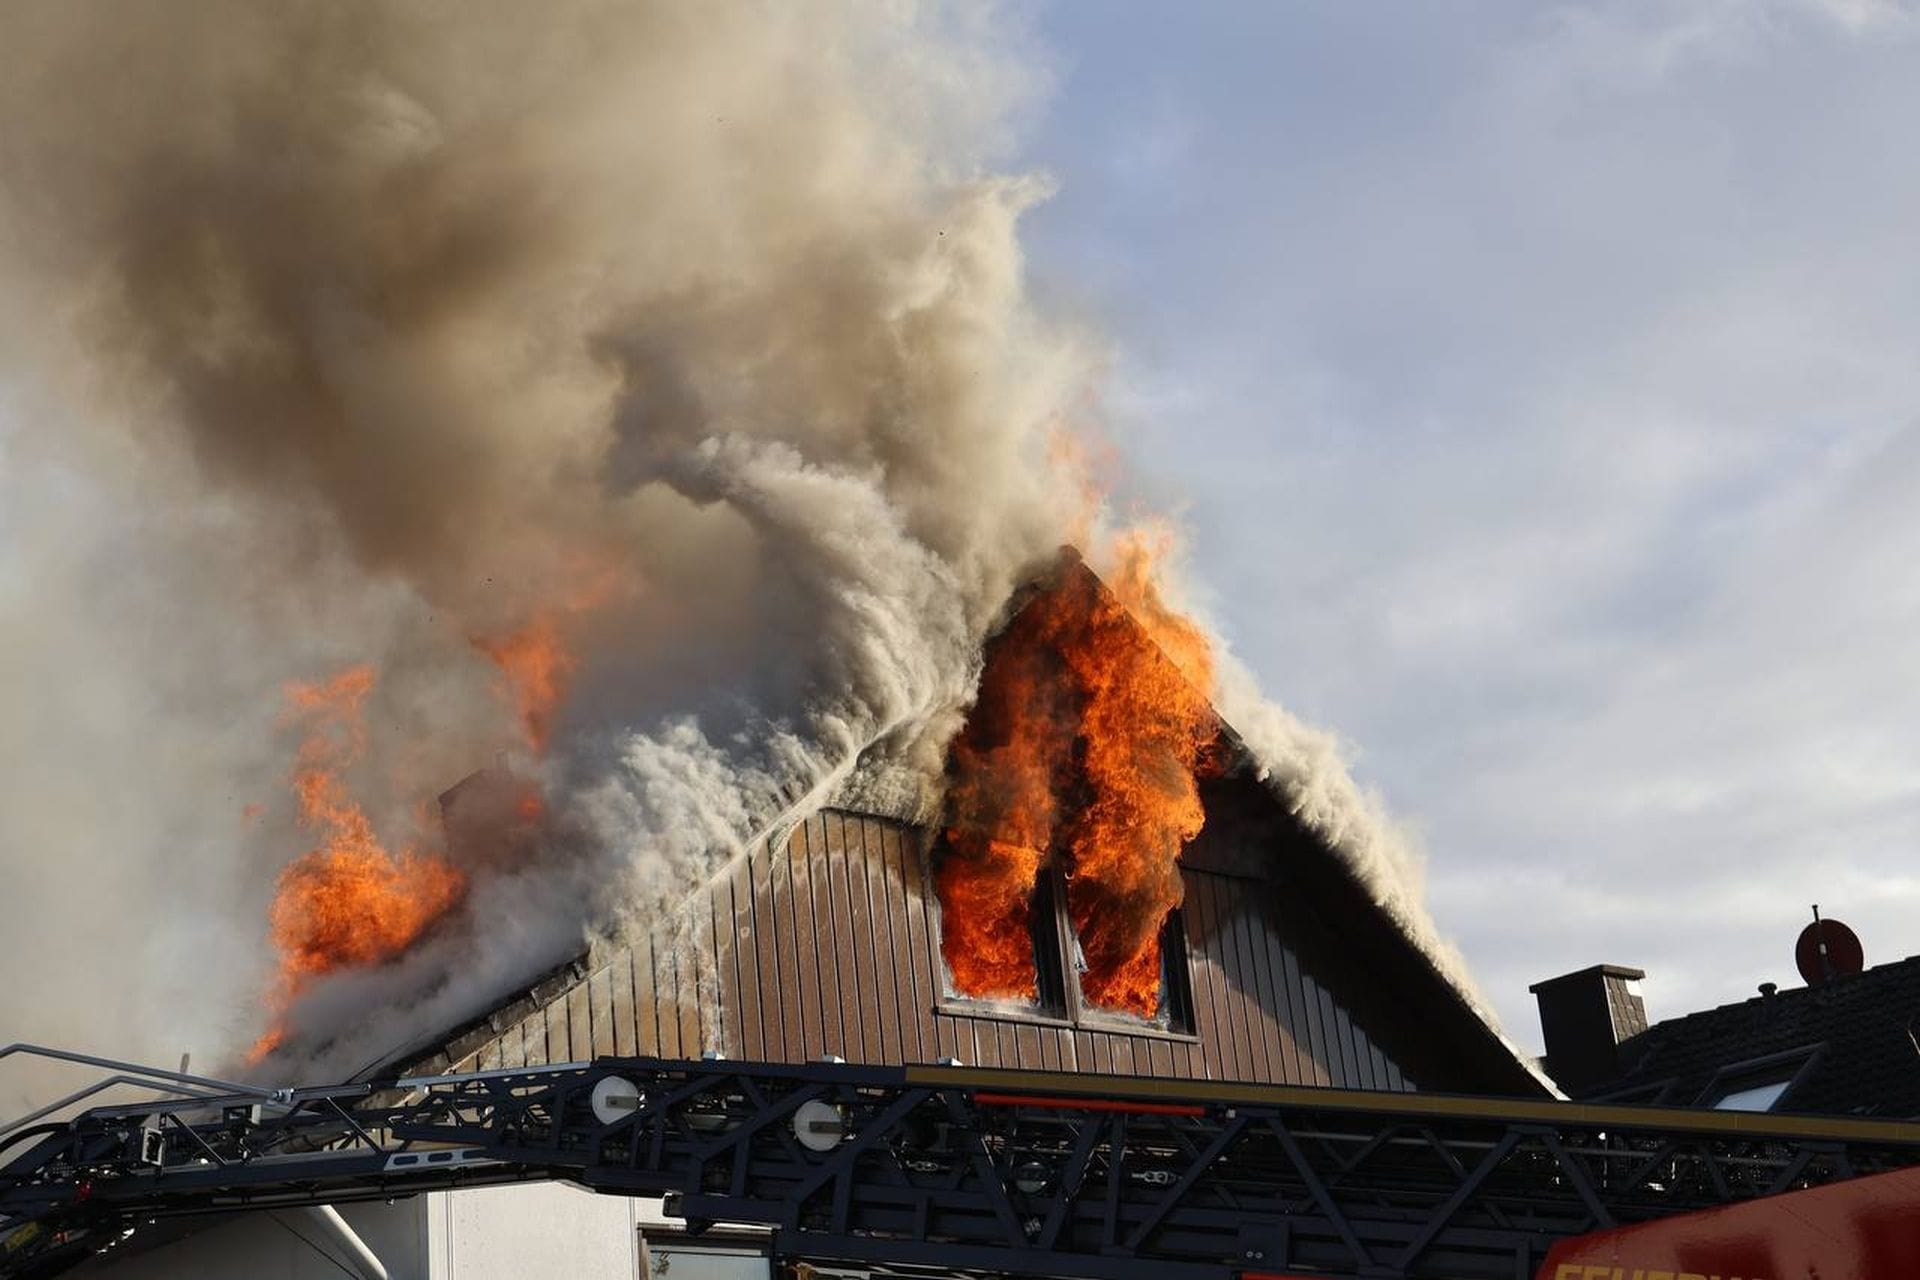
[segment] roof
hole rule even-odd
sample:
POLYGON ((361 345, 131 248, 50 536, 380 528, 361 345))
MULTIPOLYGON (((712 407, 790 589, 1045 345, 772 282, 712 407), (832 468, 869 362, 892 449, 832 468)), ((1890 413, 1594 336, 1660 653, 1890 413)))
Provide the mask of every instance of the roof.
POLYGON ((1788 989, 1657 1023, 1621 1045, 1622 1076, 1587 1093, 1590 1097, 1676 1105, 1707 1104, 1720 1093, 1763 1078, 1792 1080, 1772 1109, 1786 1112, 1920 1117, 1920 1050, 1914 1037, 1920 1029, 1920 956, 1886 964, 1820 986, 1788 989))
MULTIPOLYGON (((1422 1085, 1458 1091, 1533 1095, 1557 1093, 1532 1060, 1509 1041, 1449 966, 1407 929, 1336 843, 1303 819, 1286 783, 1267 770, 1223 717, 1218 720, 1229 757, 1218 775, 1202 783, 1210 798, 1208 826, 1181 858, 1184 866, 1231 861, 1301 905, 1305 933, 1324 936, 1317 945, 1370 975, 1361 1003, 1379 1003, 1382 1015, 1398 1025, 1423 1027, 1426 1036, 1445 1028, 1447 1057, 1459 1065, 1454 1078, 1421 1080, 1422 1085), (1227 834, 1248 825, 1262 836, 1257 840, 1236 840, 1227 834), (1255 847, 1266 866, 1247 867, 1255 847)), ((443 1032, 429 1058, 457 1063, 502 1028, 538 1014, 539 1008, 573 999, 605 957, 591 955, 550 972, 464 1028, 443 1032)), ((863 767, 849 785, 815 803, 851 813, 864 812, 923 829, 938 816, 912 803, 873 803, 876 795, 901 795, 901 787, 862 784, 870 769, 863 767)), ((1049 577, 1018 594, 1008 607, 1010 617, 1035 596, 1074 582, 1105 594, 1106 588, 1077 555, 1067 552, 1049 577)))

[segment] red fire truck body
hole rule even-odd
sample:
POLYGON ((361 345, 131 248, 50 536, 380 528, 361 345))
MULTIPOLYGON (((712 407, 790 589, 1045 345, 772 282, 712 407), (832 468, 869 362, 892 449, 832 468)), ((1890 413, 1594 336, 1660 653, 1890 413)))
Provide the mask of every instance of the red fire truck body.
POLYGON ((1920 1280, 1920 1169, 1910 1168, 1565 1240, 1552 1249, 1536 1280, 1920 1280))

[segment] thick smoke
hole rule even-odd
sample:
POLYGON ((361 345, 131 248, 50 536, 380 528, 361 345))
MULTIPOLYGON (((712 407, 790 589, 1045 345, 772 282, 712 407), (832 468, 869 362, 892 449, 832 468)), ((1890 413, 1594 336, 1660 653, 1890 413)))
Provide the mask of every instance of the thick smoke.
MULTIPOLYGON (((876 0, 489 3, 197 0, 145 7, 77 2, 13 7, 0 22, 0 251, 4 256, 0 604, 6 707, 0 800, 0 969, 43 976, 0 995, 0 1038, 44 1038, 160 1060, 185 1049, 217 1061, 257 1033, 268 962, 261 932, 275 874, 305 846, 289 820, 280 685, 366 659, 380 668, 357 778, 379 824, 408 828, 418 802, 504 751, 533 768, 478 641, 559 616, 580 664, 543 769, 565 834, 540 858, 475 877, 464 929, 432 935, 402 964, 327 981, 297 1011, 309 1043, 335 1037, 327 1066, 346 1065, 444 1024, 578 946, 583 930, 678 895, 783 810, 857 779, 917 808, 977 675, 978 645, 1014 586, 1068 536, 1078 505, 1048 446, 1094 367, 1080 339, 1034 314, 1025 291, 1016 222, 1043 185, 993 174, 998 145, 1035 87, 990 14, 876 0)), ((1282 776, 1347 839, 1343 772, 1282 745, 1282 776)))
MULTIPOLYGON (((31 355, 7 373, 36 389, 11 422, 14 478, 64 476, 101 511, 80 529, 26 516, 18 531, 21 612, 64 634, 29 656, 47 704, 17 747, 63 753, 57 776, 92 780, 119 829, 78 803, 17 808, 10 864, 11 903, 85 907, 134 945, 198 906, 215 919, 207 970, 169 995, 242 1021, 260 963, 238 963, 274 873, 300 843, 285 827, 273 722, 279 682, 366 657, 382 668, 363 780, 394 797, 427 797, 515 740, 474 641, 583 594, 597 596, 573 638, 583 673, 552 760, 583 855, 477 887, 474 907, 502 973, 566 954, 595 908, 669 895, 773 810, 845 769, 877 737, 925 762, 970 686, 978 638, 1020 573, 1061 539, 1045 444, 1087 363, 1027 310, 1014 224, 1037 186, 986 175, 982 149, 1024 89, 977 25, 895 4, 260 5, 210 1, 135 14, 110 4, 29 8, 8 18, 4 111, 11 324, 31 355), (85 881, 121 865, 138 881, 150 862, 171 865, 118 903, 85 881), (66 701, 136 669, 92 726, 66 701), (206 776, 183 777, 180 744, 205 757, 206 776), (112 633, 132 626, 148 633, 127 653, 112 633)), ((31 1033, 86 1040, 93 993, 70 979, 9 1018, 31 1033)), ((201 1021, 162 1017, 127 1050, 221 1049, 235 1037, 201 1021)), ((7 945, 57 952, 23 914, 7 945)), ((358 983, 431 985, 431 975, 387 973, 358 983)), ((498 979, 448 955, 464 986, 498 979)))

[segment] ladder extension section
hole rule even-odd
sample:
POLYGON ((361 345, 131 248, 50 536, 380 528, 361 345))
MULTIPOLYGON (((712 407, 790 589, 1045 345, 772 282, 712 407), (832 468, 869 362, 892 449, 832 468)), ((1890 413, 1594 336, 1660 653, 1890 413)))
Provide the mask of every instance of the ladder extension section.
POLYGON ((1220 1280, 1287 1275, 1528 1280, 1559 1239, 1920 1164, 1920 1124, 922 1066, 790 1065, 604 1058, 590 1063, 104 1107, 0 1137, 0 1277, 51 1276, 159 1217, 363 1200, 478 1185, 560 1178, 606 1194, 661 1196, 694 1233, 718 1222, 769 1225, 778 1257, 1102 1280, 1220 1280))

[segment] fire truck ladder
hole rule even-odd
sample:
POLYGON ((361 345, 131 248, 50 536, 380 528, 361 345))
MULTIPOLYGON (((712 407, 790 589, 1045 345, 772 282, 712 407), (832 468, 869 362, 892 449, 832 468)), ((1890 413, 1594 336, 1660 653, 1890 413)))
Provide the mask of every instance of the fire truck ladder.
POLYGON ((605 1057, 581 1063, 315 1088, 217 1093, 91 1109, 73 1120, 0 1130, 0 1277, 51 1276, 160 1217, 348 1202, 485 1184, 562 1179, 605 1194, 661 1196, 695 1234, 718 1222, 768 1225, 778 1259, 1106 1280, 1245 1280, 1306 1272, 1318 1276, 1528 1280, 1557 1239, 1920 1163, 1920 1124, 928 1066, 795 1065, 605 1057))

